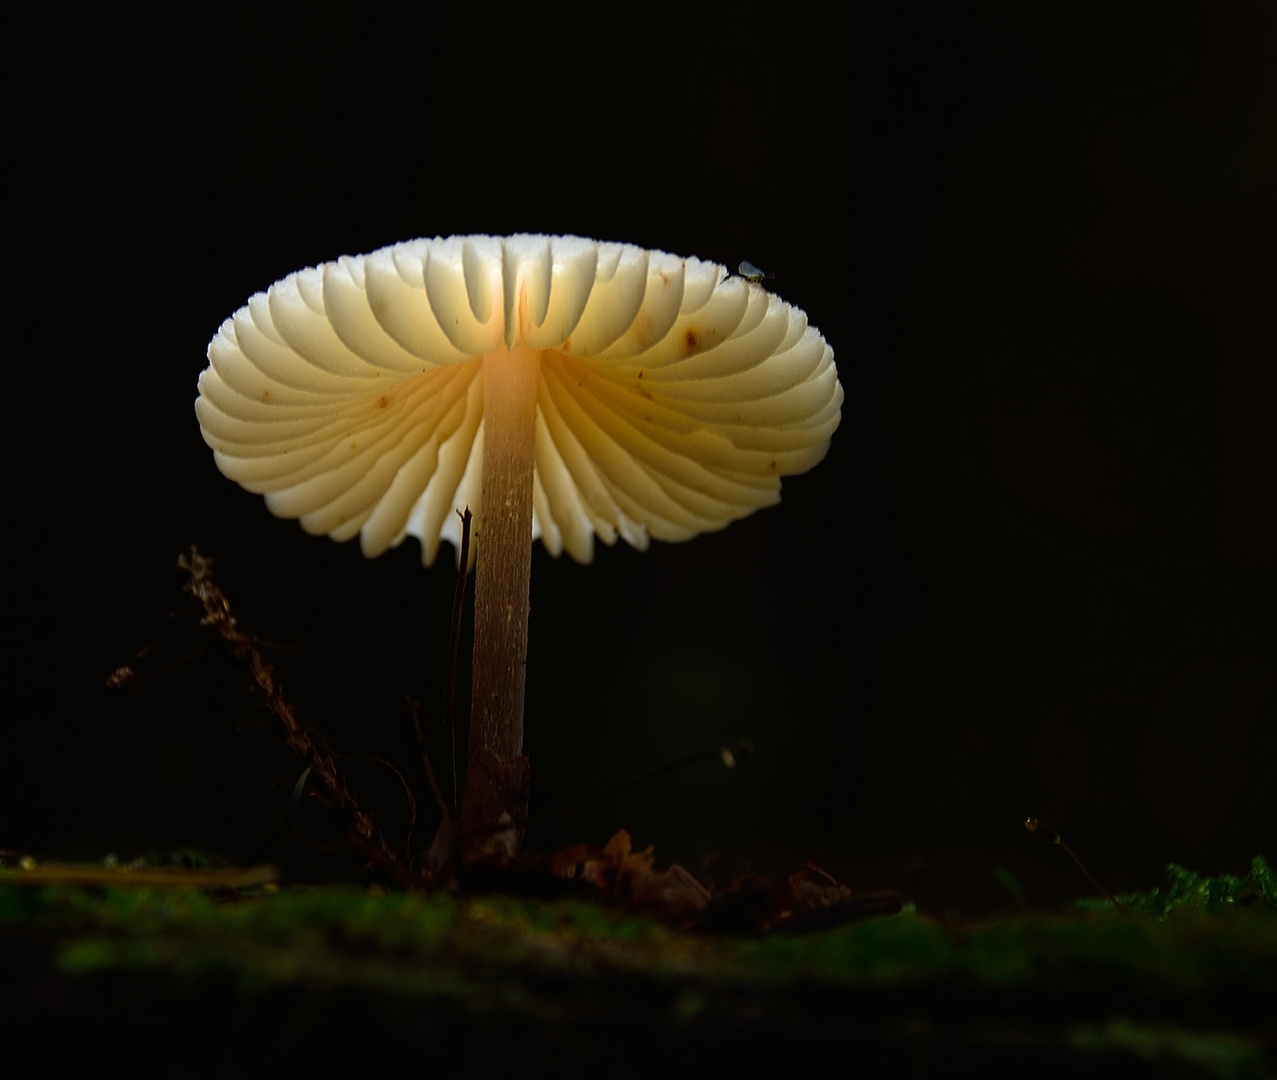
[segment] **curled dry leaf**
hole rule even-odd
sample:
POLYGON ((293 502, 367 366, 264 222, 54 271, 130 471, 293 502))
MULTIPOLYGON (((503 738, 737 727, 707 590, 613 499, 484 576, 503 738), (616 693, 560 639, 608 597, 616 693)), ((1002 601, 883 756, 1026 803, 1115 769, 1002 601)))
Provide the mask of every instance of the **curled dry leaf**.
POLYGON ((601 850, 582 843, 565 849, 549 857, 550 874, 565 880, 587 883, 595 887, 609 900, 646 910, 665 921, 676 925, 694 921, 712 900, 709 891, 680 865, 676 864, 663 871, 653 870, 655 859, 651 846, 637 853, 633 851, 632 840, 627 830, 619 830, 601 850))
POLYGON ((722 889, 712 892, 677 863, 662 871, 654 870, 655 859, 652 846, 635 853, 629 833, 621 829, 600 849, 581 843, 554 853, 547 862, 551 877, 596 888, 605 900, 642 910, 671 925, 682 928, 729 933, 803 932, 829 928, 851 920, 900 912, 903 898, 896 892, 856 893, 813 863, 806 863, 777 886, 759 875, 744 875, 722 889))

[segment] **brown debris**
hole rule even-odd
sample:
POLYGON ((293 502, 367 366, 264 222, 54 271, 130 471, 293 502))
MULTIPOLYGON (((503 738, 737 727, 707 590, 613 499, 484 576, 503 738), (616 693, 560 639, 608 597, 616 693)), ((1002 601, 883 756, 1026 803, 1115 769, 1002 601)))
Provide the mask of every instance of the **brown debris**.
POLYGON ((653 868, 655 860, 652 847, 634 853, 630 833, 620 829, 601 850, 580 843, 549 856, 548 865, 550 874, 566 881, 575 881, 594 886, 606 900, 646 911, 674 926, 696 920, 712 900, 709 891, 679 864, 657 873, 653 868))
POLYGON ((903 898, 895 891, 857 894, 810 861, 777 886, 758 875, 745 875, 713 893, 678 863, 661 872, 654 869, 655 858, 651 847, 635 853, 629 833, 620 829, 601 850, 581 843, 552 854, 542 865, 552 877, 596 890, 605 901, 640 910, 677 928, 714 932, 748 934, 815 931, 858 919, 900 912, 903 898))

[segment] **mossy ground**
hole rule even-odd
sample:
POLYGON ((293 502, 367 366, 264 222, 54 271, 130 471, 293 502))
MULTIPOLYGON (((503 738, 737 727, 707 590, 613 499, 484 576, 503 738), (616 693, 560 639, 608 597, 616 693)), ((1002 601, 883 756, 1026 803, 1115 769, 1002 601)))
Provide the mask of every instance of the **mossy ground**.
POLYGON ((1157 1075, 1217 1077, 1270 1077, 1277 999, 1277 899, 1268 865, 1259 860, 1244 879, 1204 879, 1173 868, 1169 888, 1124 900, 1125 911, 1081 909, 947 925, 910 911, 811 934, 717 937, 679 933, 646 918, 580 901, 538 902, 499 896, 421 896, 342 888, 290 888, 236 896, 180 889, 16 885, 16 870, 0 876, 0 941, 9 1043, 49 1046, 100 1065, 121 1054, 164 1075, 246 1075, 344 1062, 410 1062, 427 1075, 546 1074, 588 1070, 634 1076, 668 1068, 747 1067, 779 1052, 793 1065, 832 1050, 843 1065, 936 1075, 1157 1075))

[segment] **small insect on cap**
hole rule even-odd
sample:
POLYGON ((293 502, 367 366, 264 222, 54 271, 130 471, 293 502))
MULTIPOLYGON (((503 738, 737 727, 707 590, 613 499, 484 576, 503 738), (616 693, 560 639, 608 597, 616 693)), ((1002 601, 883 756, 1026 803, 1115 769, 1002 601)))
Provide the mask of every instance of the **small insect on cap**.
POLYGON ((210 344, 195 411, 220 471, 265 499, 276 516, 298 518, 306 531, 345 540, 358 535, 365 555, 375 556, 413 534, 430 565, 444 539, 458 546, 461 508, 481 516, 485 384, 501 367, 536 364, 532 539, 589 563, 595 535, 611 545, 618 536, 641 550, 653 538, 676 541, 716 528, 779 500, 780 477, 806 471, 824 458, 843 402, 831 349, 802 312, 714 263, 583 238, 521 235, 420 239, 296 272, 254 297, 222 325, 210 344))

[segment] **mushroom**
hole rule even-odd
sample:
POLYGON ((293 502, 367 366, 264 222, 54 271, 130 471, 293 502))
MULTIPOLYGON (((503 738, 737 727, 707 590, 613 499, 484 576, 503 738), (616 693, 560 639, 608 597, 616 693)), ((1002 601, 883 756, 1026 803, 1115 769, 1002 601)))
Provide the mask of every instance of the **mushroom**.
POLYGON ((472 510, 476 523, 473 550, 477 555, 470 761, 467 804, 480 760, 505 768, 523 761, 523 778, 485 779, 498 806, 478 812, 489 828, 514 820, 512 851, 520 836, 517 788, 526 791, 526 759, 521 758, 531 544, 590 563, 595 536, 612 545, 618 537, 642 551, 651 539, 685 541, 779 501, 780 477, 806 471, 824 458, 843 401, 831 350, 803 313, 720 264, 570 236, 472 236, 415 240, 300 271, 270 286, 224 322, 209 346, 195 411, 221 473, 263 496, 278 517, 297 518, 307 532, 347 541, 358 534, 364 555, 375 556, 415 535, 429 567, 445 539, 460 551, 460 510, 472 510))

